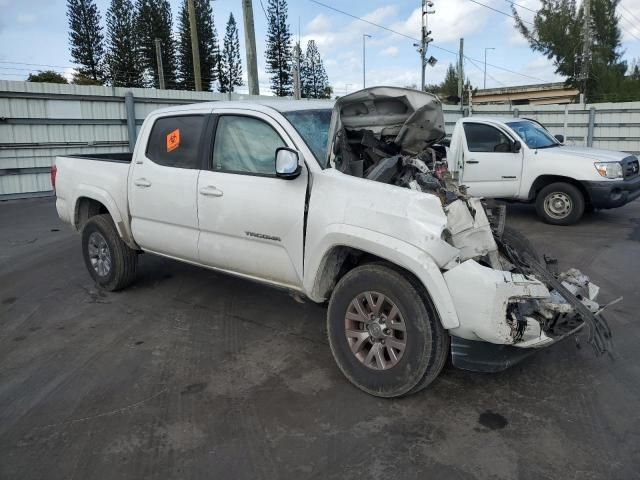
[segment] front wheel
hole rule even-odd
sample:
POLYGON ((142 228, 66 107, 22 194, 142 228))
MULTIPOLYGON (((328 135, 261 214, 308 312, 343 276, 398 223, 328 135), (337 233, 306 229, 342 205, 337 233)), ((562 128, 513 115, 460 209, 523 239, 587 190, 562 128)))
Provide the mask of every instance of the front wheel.
POLYGON ((137 253, 125 244, 120 237, 110 216, 105 214, 93 216, 87 221, 82 230, 82 247, 85 264, 91 276, 98 285, 108 291, 113 291, 121 289, 129 285, 135 279, 137 263, 137 253))
POLYGON ((539 216, 547 223, 555 225, 571 225, 577 222, 582 216, 585 209, 585 200, 581 191, 575 186, 571 184, 562 182, 558 182, 545 186, 538 194, 536 200, 536 210, 539 216))
POLYGON ((392 268, 382 264, 367 264, 351 270, 339 281, 332 294, 328 309, 327 322, 328 337, 333 355, 341 371, 354 385, 368 393, 381 397, 395 397, 421 390, 435 379, 446 362, 449 345, 449 336, 442 326, 428 296, 420 284, 392 268))

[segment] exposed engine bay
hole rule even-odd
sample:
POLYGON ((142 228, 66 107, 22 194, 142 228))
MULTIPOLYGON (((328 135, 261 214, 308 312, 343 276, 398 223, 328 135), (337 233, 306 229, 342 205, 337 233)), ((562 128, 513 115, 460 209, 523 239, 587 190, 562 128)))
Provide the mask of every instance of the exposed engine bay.
POLYGON ((441 143, 445 138, 445 124, 441 104, 436 96, 419 91, 388 87, 373 87, 340 98, 336 103, 331 125, 330 160, 335 168, 349 175, 432 194, 439 198, 448 220, 442 239, 460 251, 454 263, 444 266, 444 277, 449 282, 468 282, 477 279, 472 292, 453 294, 458 305, 466 305, 471 311, 492 295, 496 302, 490 307, 497 318, 494 326, 449 332, 464 338, 523 347, 540 347, 576 333, 586 325, 588 329, 588 341, 599 355, 610 350, 611 332, 602 312, 605 307, 595 302, 599 289, 587 276, 573 268, 561 273, 556 271, 557 261, 547 257, 540 258, 526 238, 505 225, 506 207, 490 200, 483 200, 469 196, 464 185, 459 185, 449 172, 447 162, 447 148, 441 143))

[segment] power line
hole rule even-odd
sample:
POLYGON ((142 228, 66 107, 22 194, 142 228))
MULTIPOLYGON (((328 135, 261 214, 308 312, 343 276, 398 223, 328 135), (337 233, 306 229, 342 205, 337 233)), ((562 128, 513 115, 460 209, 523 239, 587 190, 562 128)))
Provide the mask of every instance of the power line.
MULTIPOLYGON (((495 12, 511 18, 515 19, 517 18, 513 15, 508 13, 485 4, 480 2, 476 0, 467 0, 469 1, 476 4, 484 7, 495 12)), ((533 22, 528 21, 523 19, 519 19, 524 23, 527 23, 534 26, 533 22)))
POLYGON ((623 5, 620 4, 619 6, 623 9, 629 14, 637 21, 640 22, 640 18, 639 18, 629 10, 623 5))
POLYGON ((507 3, 511 4, 512 6, 516 6, 520 8, 524 9, 536 14, 538 13, 537 11, 530 8, 524 5, 514 2, 510 0, 503 0, 507 3))
MULTIPOLYGON (((624 31, 638 40, 640 40, 640 37, 636 36, 632 31, 627 29, 624 25, 620 25, 621 27, 624 31)), ((624 15, 620 14, 620 18, 626 20, 630 24, 632 28, 635 28, 634 22, 633 22, 626 17, 624 15)))
MULTIPOLYGON (((419 39, 379 24, 375 23, 352 14, 321 2, 317 0, 308 0, 314 3, 334 11, 345 15, 368 24, 406 38, 416 42, 420 41, 419 39)), ((541 82, 547 82, 546 80, 536 77, 518 72, 510 69, 493 64, 487 63, 487 65, 497 69, 541 82)), ((458 56, 458 52, 430 43, 430 47, 458 56)), ((477 58, 473 60, 480 62, 477 58)))

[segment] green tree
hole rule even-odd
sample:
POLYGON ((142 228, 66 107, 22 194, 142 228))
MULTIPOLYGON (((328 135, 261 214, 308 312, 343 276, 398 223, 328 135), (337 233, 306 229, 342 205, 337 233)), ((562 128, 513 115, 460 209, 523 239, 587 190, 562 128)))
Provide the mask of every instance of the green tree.
MULTIPOLYGON (((197 28, 202 86, 203 90, 210 90, 217 77, 220 54, 217 33, 214 23, 213 9, 209 0, 194 0, 197 28)), ((178 34, 178 52, 180 83, 182 88, 193 90, 195 86, 191 40, 191 32, 188 11, 188 0, 183 0, 179 15, 178 34)))
POLYGON ((307 46, 301 70, 302 98, 330 98, 333 91, 328 82, 328 78, 318 49, 314 40, 309 40, 307 46))
MULTIPOLYGON (((438 95, 444 103, 451 104, 455 104, 459 103, 458 90, 458 86, 460 75, 457 67, 452 64, 449 64, 444 79, 440 84, 430 85, 426 86, 426 91, 434 93, 438 95)), ((467 78, 464 85, 464 96, 471 89, 473 90, 469 79, 467 78)))
POLYGON ((583 90, 586 84, 587 99, 591 100, 615 92, 625 80, 626 64, 622 59, 621 34, 616 10, 619 0, 591 0, 590 22, 588 22, 591 41, 591 50, 587 58, 583 58, 584 18, 583 5, 578 6, 575 0, 541 0, 541 6, 533 20, 533 26, 529 26, 523 22, 516 9, 512 7, 518 29, 527 40, 533 50, 543 53, 548 59, 552 60, 557 73, 565 77, 567 84, 583 90), (582 78, 583 61, 589 61, 588 78, 582 78))
POLYGON ((103 84, 99 81, 94 79, 79 72, 75 72, 72 79, 71 83, 75 85, 94 86, 98 86, 103 84))
POLYGON ((105 81, 103 36, 100 21, 100 15, 94 0, 67 0, 67 15, 69 27, 69 38, 72 61, 80 66, 78 70, 82 75, 89 77, 97 82, 105 81))
POLYGON ((131 0, 112 0, 106 14, 107 31, 106 35, 107 45, 106 63, 111 84, 115 86, 134 87, 143 87, 143 71, 141 67, 141 58, 139 46, 136 36, 136 26, 135 11, 131 0))
POLYGON ((179 87, 176 80, 176 67, 175 44, 172 34, 172 16, 169 2, 165 0, 137 0, 136 31, 138 38, 143 66, 145 70, 145 85, 152 87, 159 88, 160 84, 156 56, 155 38, 159 38, 161 43, 163 69, 166 88, 175 89, 179 87))
POLYGON ((293 92, 292 73, 292 64, 291 35, 289 27, 287 23, 287 4, 286 0, 269 0, 267 8, 268 24, 268 28, 266 44, 266 53, 267 73, 272 74, 271 79, 271 90, 278 96, 291 96, 293 92))
POLYGON ((231 13, 227 22, 225 35, 223 43, 223 49, 219 65, 219 70, 218 79, 219 83, 218 90, 224 93, 234 91, 234 86, 243 86, 242 77, 242 66, 241 61, 237 25, 232 13, 231 13))
POLYGON ((30 82, 55 83, 62 84, 67 84, 68 82, 66 78, 60 74, 52 70, 47 70, 43 71, 38 71, 38 73, 33 73, 28 75, 27 81, 30 82))

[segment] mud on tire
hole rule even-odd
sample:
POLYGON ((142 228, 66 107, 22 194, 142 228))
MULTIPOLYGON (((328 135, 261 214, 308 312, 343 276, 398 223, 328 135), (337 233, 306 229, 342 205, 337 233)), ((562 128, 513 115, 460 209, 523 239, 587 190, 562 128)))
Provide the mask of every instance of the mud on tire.
POLYGON ((108 291, 114 291, 124 288, 132 283, 136 276, 137 260, 137 253, 125 244, 120 237, 110 215, 104 214, 91 217, 82 228, 82 249, 85 265, 97 285, 108 291))

